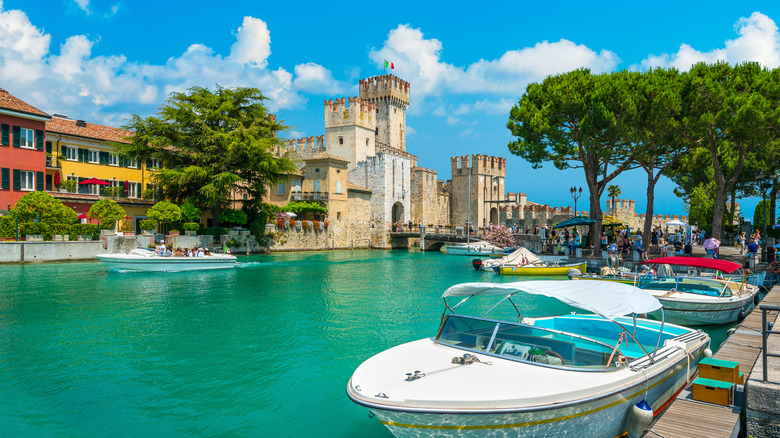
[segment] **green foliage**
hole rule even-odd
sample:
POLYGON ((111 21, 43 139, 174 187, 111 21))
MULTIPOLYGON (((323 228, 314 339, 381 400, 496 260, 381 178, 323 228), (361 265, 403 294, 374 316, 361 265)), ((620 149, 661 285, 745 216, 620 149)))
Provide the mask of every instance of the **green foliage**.
POLYGON ((229 247, 238 247, 240 243, 233 238, 230 239, 230 240, 226 242, 226 245, 229 247))
POLYGON ((19 225, 20 233, 20 237, 27 235, 31 235, 35 234, 43 236, 44 240, 52 240, 52 236, 56 234, 59 235, 69 235, 72 224, 56 223, 21 222, 19 225))
POLYGON ((711 181, 708 185, 700 184, 694 188, 688 198, 687 204, 688 216, 688 223, 702 228, 707 224, 711 224, 712 214, 714 207, 714 201, 715 183, 711 181))
POLYGON ((61 201, 47 193, 37 191, 28 193, 20 198, 13 209, 12 214, 18 215, 20 222, 30 222, 38 219, 42 222, 47 223, 71 223, 78 220, 78 216, 74 210, 63 205, 61 201))
POLYGON ((225 209, 220 212, 219 217, 219 221, 228 223, 233 224, 238 224, 242 225, 247 223, 248 218, 246 213, 241 210, 231 209, 225 209))
POLYGON ((183 224, 182 223, 182 228, 186 231, 196 231, 200 228, 200 224, 195 222, 187 222, 183 224))
POLYGON ((157 221, 152 219, 146 219, 139 221, 139 226, 141 230, 156 230, 157 226, 157 221))
POLYGON ((87 217, 98 220, 102 223, 114 222, 118 220, 126 218, 126 213, 124 209, 117 204, 114 200, 103 198, 93 204, 87 214, 87 217))
POLYGON ((96 224, 74 224, 70 226, 69 230, 70 240, 77 240, 79 235, 91 236, 92 240, 97 240, 99 237, 99 233, 98 228, 96 224))
POLYGON ((10 216, 0 216, 0 237, 7 238, 15 238, 16 234, 16 223, 14 217, 10 216))
POLYGON ((102 189, 102 195, 106 197, 110 197, 117 198, 122 197, 124 194, 124 188, 119 186, 114 186, 112 187, 106 187, 102 189))
POLYGON ((199 222, 201 215, 201 209, 189 202, 184 204, 180 206, 181 211, 182 219, 188 222, 199 222))
POLYGON ((269 186, 287 179, 297 166, 287 157, 276 157, 273 152, 278 141, 277 134, 287 128, 271 116, 262 102, 266 99, 258 89, 245 87, 227 88, 217 86, 214 91, 199 87, 190 88, 186 93, 175 92, 170 94, 166 105, 160 108, 156 116, 143 119, 135 115, 125 128, 135 132, 130 144, 117 146, 132 159, 151 155, 159 159, 163 169, 154 177, 161 185, 164 197, 179 202, 190 199, 195 204, 214 209, 228 207, 232 191, 239 187, 252 199, 261 199, 269 186))
POLYGON ((99 229, 104 230, 112 230, 116 228, 116 221, 112 220, 108 221, 102 222, 99 223, 99 229))
POLYGON ((769 214, 771 210, 770 200, 760 200, 754 211, 752 226, 754 229, 763 230, 765 222, 765 218, 766 216, 766 225, 767 229, 771 229, 773 225, 769 223, 769 214), (765 210, 767 215, 765 216, 765 210))
POLYGON ((211 235, 215 237, 216 240, 219 236, 227 234, 228 229, 224 227, 202 227, 197 230, 197 235, 211 235))
POLYGON ((324 214, 327 214, 327 209, 319 204, 314 202, 300 201, 296 201, 290 203, 282 210, 286 212, 288 211, 300 216, 304 213, 309 212, 324 214))
POLYGON ((182 215, 180 208, 171 202, 167 201, 159 201, 147 211, 147 215, 149 218, 159 222, 163 222, 167 223, 179 221, 181 219, 182 215))
POLYGON ((77 181, 75 180, 65 180, 61 182, 60 186, 61 188, 66 190, 70 193, 75 193, 77 185, 77 181))

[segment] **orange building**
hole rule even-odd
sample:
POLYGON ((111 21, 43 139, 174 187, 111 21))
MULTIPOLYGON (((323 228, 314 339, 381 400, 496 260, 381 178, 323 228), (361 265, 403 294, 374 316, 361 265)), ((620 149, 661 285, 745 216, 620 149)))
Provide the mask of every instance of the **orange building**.
POLYGON ((45 153, 44 149, 45 135, 45 123, 50 120, 51 116, 19 99, 13 96, 4 89, 0 89, 0 209, 15 205, 18 199, 30 191, 44 191, 45 153))

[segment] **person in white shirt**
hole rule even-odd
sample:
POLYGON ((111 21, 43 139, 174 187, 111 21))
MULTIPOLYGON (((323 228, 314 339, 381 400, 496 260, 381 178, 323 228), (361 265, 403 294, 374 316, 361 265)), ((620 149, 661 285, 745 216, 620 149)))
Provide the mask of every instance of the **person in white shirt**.
POLYGON ((166 246, 164 242, 164 240, 161 240, 159 241, 160 245, 157 249, 157 254, 162 255, 166 255, 166 246))

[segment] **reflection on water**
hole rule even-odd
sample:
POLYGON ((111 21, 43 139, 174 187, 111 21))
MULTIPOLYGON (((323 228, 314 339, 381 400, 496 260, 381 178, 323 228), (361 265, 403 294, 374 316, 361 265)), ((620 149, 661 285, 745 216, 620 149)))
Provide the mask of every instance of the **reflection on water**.
MULTIPOLYGON (((442 312, 441 292, 453 284, 470 281, 518 281, 514 278, 472 270, 470 258, 407 251, 347 251, 239 257, 238 269, 171 273, 109 272, 100 262, 91 262, 0 266, 3 285, 0 294, 0 363, 5 377, 0 382, 0 418, 8 436, 103 436, 111 434, 169 436, 255 435, 268 432, 280 436, 324 435, 333 436, 390 436, 385 427, 347 399, 344 389, 352 372, 365 358, 400 343, 434 335, 442 312)), ((573 310, 546 297, 530 296, 518 303, 523 314, 547 315, 573 310)))

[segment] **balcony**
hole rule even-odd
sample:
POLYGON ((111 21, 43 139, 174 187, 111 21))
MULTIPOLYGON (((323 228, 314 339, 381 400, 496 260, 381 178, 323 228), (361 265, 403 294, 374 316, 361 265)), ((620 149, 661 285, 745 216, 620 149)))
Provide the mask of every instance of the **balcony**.
POLYGON ((55 158, 51 156, 47 156, 45 160, 45 165, 47 169, 61 169, 61 167, 58 162, 55 158))
POLYGON ((291 200, 314 201, 328 201, 330 195, 326 192, 303 192, 297 191, 291 193, 291 200))

